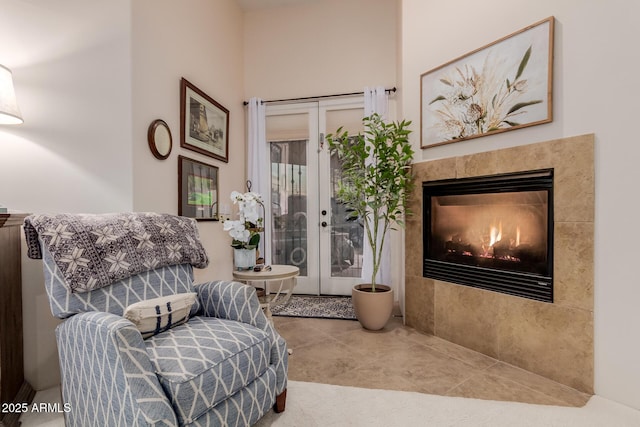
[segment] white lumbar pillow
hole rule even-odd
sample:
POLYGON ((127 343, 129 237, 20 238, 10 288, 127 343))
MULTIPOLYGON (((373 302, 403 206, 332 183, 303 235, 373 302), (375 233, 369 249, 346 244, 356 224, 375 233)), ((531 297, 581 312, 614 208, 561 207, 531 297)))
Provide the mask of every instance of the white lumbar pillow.
POLYGON ((159 333, 186 322, 188 320, 190 311, 192 306, 195 302, 197 295, 196 293, 181 293, 140 301, 129 305, 122 316, 131 321, 140 331, 144 339, 148 338, 159 333))

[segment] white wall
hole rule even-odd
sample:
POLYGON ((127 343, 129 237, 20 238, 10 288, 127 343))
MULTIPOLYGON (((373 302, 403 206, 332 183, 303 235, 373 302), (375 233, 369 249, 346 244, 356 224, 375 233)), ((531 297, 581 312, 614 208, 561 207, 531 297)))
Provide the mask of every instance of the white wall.
MULTIPOLYGON (((184 3, 173 0, 136 0, 132 2, 133 18, 132 42, 133 64, 133 168, 134 210, 139 211, 156 211, 178 214, 178 154, 219 168, 219 203, 231 206, 230 194, 232 190, 245 191, 245 145, 243 71, 243 12, 234 0, 190 0, 187 8, 184 3), (182 76, 229 110, 229 162, 226 163, 180 147, 180 80, 182 76), (158 118, 165 120, 172 132, 173 148, 169 158, 163 161, 152 156, 147 143, 147 129, 151 122, 158 118)), ((206 270, 195 270, 197 281, 232 278, 232 258, 231 239, 219 222, 199 221, 199 229, 211 262, 206 270)))
MULTIPOLYGON (((21 212, 95 212, 132 210, 133 205, 131 130, 131 96, 130 13, 128 0, 116 0, 109 2, 85 2, 77 0, 0 0, 0 62, 13 70, 16 93, 25 123, 14 127, 0 126, 0 204, 21 212)), ((25 372, 28 381, 36 388, 45 388, 59 382, 57 353, 53 331, 58 322, 51 316, 43 284, 41 262, 24 259, 23 264, 23 285, 25 372)))
MULTIPOLYGON (((177 155, 182 154, 220 167, 220 198, 227 198, 231 190, 244 186, 244 122, 243 101, 242 12, 234 0, 190 0, 188 9, 180 2, 165 0, 114 0, 107 2, 88 2, 80 0, 0 0, 0 62, 13 70, 18 101, 25 120, 24 125, 0 128, 0 204, 24 212, 78 212, 153 211, 177 213, 177 155), (225 164, 179 147, 179 83, 182 75, 230 110, 230 162, 225 164), (173 134, 173 150, 168 160, 158 161, 149 152, 146 135, 148 125, 157 117, 167 121, 173 134)), ((60 383, 54 328, 59 323, 51 315, 44 289, 41 261, 23 259, 25 373, 28 381, 38 390, 60 383)), ((231 241, 218 222, 199 222, 200 231, 212 261, 208 269, 196 272, 196 279, 231 278, 231 241)))
POLYGON ((298 5, 247 11, 245 15, 245 91, 248 97, 255 96, 265 99, 277 99, 362 91, 365 86, 378 86, 393 87, 396 82, 396 32, 397 0, 322 0, 298 5))
POLYGON ((130 143, 131 126, 130 37, 130 13, 127 0, 117 0, 112 2, 90 3, 73 0, 0 0, 0 63, 12 69, 18 100, 25 122, 20 126, 0 128, 0 181, 4 182, 0 194, 0 203, 13 209, 30 212, 52 211, 99 212, 132 209, 132 155, 130 143))
POLYGON ((535 2, 523 0, 487 0, 483 2, 464 1, 403 0, 402 55, 403 59, 402 82, 403 95, 402 106, 405 117, 414 121, 414 145, 419 148, 420 98, 420 74, 549 16, 555 16, 554 119, 552 123, 420 151, 418 158, 433 159, 485 151, 594 132, 596 139, 595 319, 595 390, 597 394, 640 409, 640 342, 637 338, 640 327, 639 290, 636 266, 640 258, 639 233, 636 224, 639 205, 634 197, 640 177, 640 146, 635 135, 638 88, 634 82, 640 62, 635 44, 640 37, 637 17, 640 13, 640 3, 621 0, 542 0, 535 2))

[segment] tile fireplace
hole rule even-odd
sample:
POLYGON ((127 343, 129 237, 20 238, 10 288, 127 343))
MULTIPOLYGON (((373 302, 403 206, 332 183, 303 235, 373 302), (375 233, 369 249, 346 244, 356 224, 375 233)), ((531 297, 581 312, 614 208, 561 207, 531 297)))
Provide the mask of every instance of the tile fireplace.
MULTIPOLYGON (((408 208, 414 213, 406 218, 405 249, 405 317, 407 325, 587 393, 593 393, 594 204, 595 196, 594 152, 595 135, 589 134, 473 154, 417 162, 412 165, 415 185, 408 208), (534 286, 538 282, 548 283, 553 287, 547 294, 552 302, 482 287, 477 274, 464 273, 473 283, 461 285, 457 278, 425 276, 425 260, 430 258, 433 265, 451 265, 476 272, 481 269, 494 273, 535 277, 534 286), (522 187, 504 184, 504 179, 533 180, 522 187), (498 187, 474 196, 478 185, 498 187), (449 184, 463 184, 452 190, 449 184), (432 198, 426 202, 425 193, 432 198)), ((484 278, 492 285, 497 280, 484 278)))
POLYGON ((546 302, 553 302, 553 169, 458 179, 430 181, 423 183, 424 277, 436 279, 546 302))

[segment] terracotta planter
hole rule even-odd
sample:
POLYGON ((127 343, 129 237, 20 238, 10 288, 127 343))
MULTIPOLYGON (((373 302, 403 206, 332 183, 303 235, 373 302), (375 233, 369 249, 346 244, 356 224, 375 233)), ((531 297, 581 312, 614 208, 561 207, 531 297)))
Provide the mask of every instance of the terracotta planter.
POLYGON ((357 319, 365 329, 372 330, 379 330, 384 328, 392 314, 393 306, 393 291, 389 286, 383 285, 376 285, 376 292, 370 292, 371 284, 361 284, 353 287, 352 292, 352 300, 357 319))

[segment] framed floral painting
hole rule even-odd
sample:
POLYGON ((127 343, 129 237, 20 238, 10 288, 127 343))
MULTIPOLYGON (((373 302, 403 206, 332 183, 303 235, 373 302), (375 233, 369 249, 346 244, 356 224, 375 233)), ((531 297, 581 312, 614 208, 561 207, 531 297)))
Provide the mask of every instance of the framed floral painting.
POLYGON ((426 148, 481 137, 487 135, 545 123, 552 122, 552 85, 554 17, 549 17, 421 75, 421 147, 426 148))

